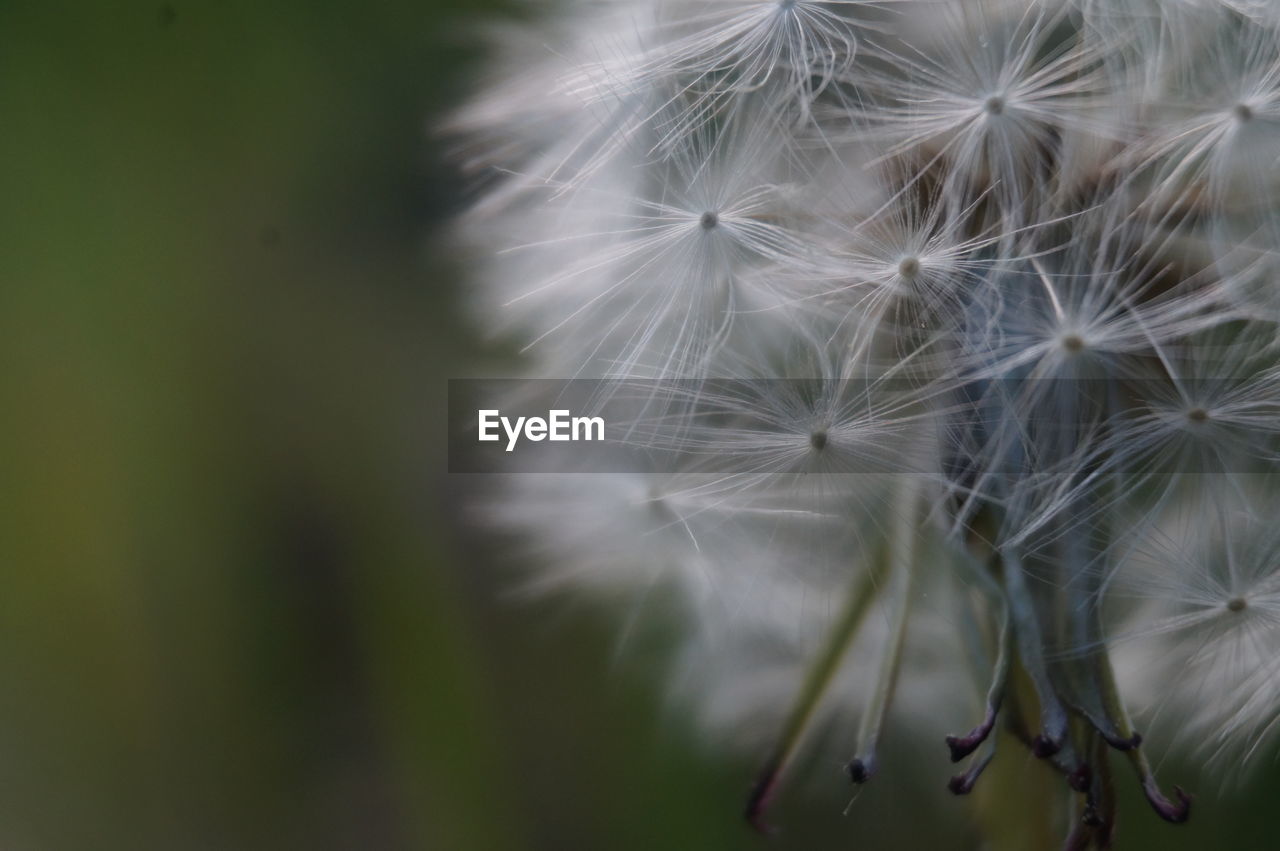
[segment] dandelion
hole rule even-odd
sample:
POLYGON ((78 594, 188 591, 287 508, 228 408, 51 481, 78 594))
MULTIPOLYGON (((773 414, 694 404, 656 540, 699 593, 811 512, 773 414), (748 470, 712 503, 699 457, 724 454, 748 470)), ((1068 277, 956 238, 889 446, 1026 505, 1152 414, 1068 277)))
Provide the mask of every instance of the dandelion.
POLYGON ((1153 198, 1175 209, 1193 209, 1206 205, 1220 227, 1229 222, 1227 217, 1245 212, 1271 214, 1280 152, 1280 40, 1274 25, 1222 11, 1194 30, 1194 39, 1168 48, 1171 67, 1163 78, 1164 86, 1147 107, 1149 128, 1142 141, 1134 147, 1133 155, 1140 159, 1133 166, 1136 178, 1150 181, 1153 198))
POLYGON ((1143 400, 1118 423, 1106 453, 1132 477, 1155 476, 1167 486, 1184 475, 1226 474, 1274 470, 1280 421, 1280 374, 1275 370, 1275 328, 1241 325, 1197 335, 1184 342, 1186 346, 1166 352, 1164 377, 1136 382, 1143 400), (1219 342, 1225 333, 1231 333, 1231 342, 1225 345, 1219 342))
POLYGON ((810 281, 810 287, 818 291, 808 297, 820 298, 835 314, 831 318, 840 324, 848 324, 849 315, 859 315, 862 327, 873 327, 879 323, 893 323, 903 328, 918 324, 923 316, 934 322, 947 322, 943 312, 960 307, 971 295, 993 265, 992 248, 1006 237, 1003 233, 968 234, 965 229, 969 216, 950 216, 936 190, 925 197, 908 176, 890 174, 875 186, 879 207, 842 224, 840 233, 827 237, 832 244, 829 272, 810 281))
POLYGON ((1280 565, 1275 557, 1280 543, 1275 525, 1274 477, 1255 474, 1237 474, 1229 477, 1211 476, 1204 484, 1216 503, 1207 507, 1191 494, 1140 520, 1136 542, 1123 550, 1109 580, 1110 596, 1116 609, 1113 639, 1122 666, 1150 666, 1143 676, 1167 676, 1171 689, 1149 690, 1148 704, 1142 708, 1157 733, 1181 741, 1203 758, 1235 767, 1257 757, 1280 719, 1275 664, 1280 647, 1280 565))
POLYGON ((536 332, 524 345, 525 350, 549 350, 551 374, 639 376, 645 370, 657 377, 682 377, 706 373, 707 363, 749 311, 778 302, 769 292, 770 280, 753 272, 766 265, 797 267, 809 262, 813 249, 788 222, 804 213, 792 211, 781 181, 787 166, 767 126, 748 126, 741 135, 709 130, 693 133, 664 161, 646 165, 636 173, 599 178, 555 203, 552 209, 573 219, 572 230, 557 227, 553 235, 503 250, 525 269, 541 255, 552 257, 551 271, 541 280, 519 279, 502 305, 534 319, 536 332), (567 254, 579 259, 569 264, 553 265, 567 254))
POLYGON ((683 115, 685 125, 700 123, 733 103, 738 96, 767 88, 778 93, 778 113, 803 121, 809 116, 814 102, 825 93, 840 98, 838 83, 854 73, 868 26, 874 31, 874 13, 903 0, 701 0, 693 3, 662 3, 653 44, 636 64, 635 75, 642 81, 678 80, 694 97, 683 115))
POLYGON ((883 140, 886 157, 910 152, 924 164, 941 163, 945 200, 962 208, 972 204, 980 193, 992 194, 993 220, 1010 230, 1027 224, 1034 208, 1046 201, 1056 176, 1046 165, 1055 161, 1066 128, 1084 125, 1097 134, 1111 130, 1092 115, 1105 91, 1099 70, 1100 56, 1083 41, 1055 39, 1060 16, 1029 6, 1021 19, 1011 22, 991 16, 988 3, 942 5, 939 12, 946 34, 932 51, 907 50, 898 66, 875 85, 886 103, 866 116, 867 132, 883 140))
POLYGON ((622 639, 661 603, 681 624, 670 686, 672 713, 729 747, 750 747, 760 760, 744 813, 757 828, 815 755, 844 768, 830 782, 869 784, 888 772, 888 741, 923 740, 938 754, 939 789, 965 796, 1019 747, 1060 775, 1063 796, 1042 803, 1072 849, 1113 847, 1118 819, 1115 768, 1126 764, 1156 815, 1175 824, 1191 816, 1191 795, 1156 778, 1150 752, 1198 751, 1222 767, 1274 751, 1280 719, 1280 544, 1273 524, 1280 443, 1280 212, 1274 204, 1280 149, 1280 26, 1270 4, 1243 0, 895 0, 891 2, 628 1, 578 8, 540 32, 554 47, 536 61, 521 37, 515 79, 496 85, 451 126, 483 188, 457 230, 473 261, 477 322, 516 344, 522 372, 571 397, 566 380, 608 378, 587 393, 611 425, 607 451, 490 481, 477 516, 519 542, 532 591, 602 597, 622 612, 622 639))

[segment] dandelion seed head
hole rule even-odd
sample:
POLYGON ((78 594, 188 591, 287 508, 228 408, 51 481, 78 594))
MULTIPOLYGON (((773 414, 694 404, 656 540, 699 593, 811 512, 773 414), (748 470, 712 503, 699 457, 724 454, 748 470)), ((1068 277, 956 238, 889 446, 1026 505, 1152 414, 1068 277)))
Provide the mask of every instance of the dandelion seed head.
POLYGON ((1280 476, 1280 23, 1274 4, 1247 0, 880 0, 699 0, 685 3, 621 0, 571 12, 533 35, 506 38, 513 67, 448 128, 464 138, 460 158, 484 186, 457 231, 474 264, 476 323, 518 348, 525 375, 648 383, 618 411, 619 453, 669 468, 556 471, 507 479, 485 500, 484 522, 523 542, 533 591, 597 595, 637 620, 653 587, 672 589, 680 614, 671 701, 710 738, 763 749, 763 770, 747 809, 753 823, 806 753, 849 768, 856 782, 877 782, 887 736, 932 735, 964 764, 950 788, 967 793, 994 756, 994 729, 1023 731, 1031 754, 1058 770, 1088 818, 1075 825, 1072 847, 1109 844, 1115 820, 1095 792, 1112 784, 1100 743, 1127 755, 1155 812, 1172 823, 1188 818, 1189 797, 1161 791, 1147 744, 1198 754, 1216 766, 1258 760, 1280 743, 1280 534, 1275 525, 1280 476), (1019 701, 1005 700, 1017 672, 1019 701))

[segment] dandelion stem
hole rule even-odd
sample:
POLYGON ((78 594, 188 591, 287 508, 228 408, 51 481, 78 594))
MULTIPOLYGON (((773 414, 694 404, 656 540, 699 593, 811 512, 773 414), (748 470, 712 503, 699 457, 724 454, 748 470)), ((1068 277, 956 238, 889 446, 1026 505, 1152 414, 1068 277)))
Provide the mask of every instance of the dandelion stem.
POLYGON ((981 752, 974 755, 968 767, 963 773, 953 776, 948 783, 948 788, 954 795, 967 795, 972 791, 979 777, 991 762, 996 752, 996 743, 994 738, 986 738, 983 743, 979 745, 981 752))
POLYGON ((917 526, 917 508, 921 484, 915 476, 906 476, 901 479, 896 494, 888 540, 889 551, 888 559, 899 582, 899 594, 891 619, 891 637, 882 662, 875 692, 861 723, 858 735, 858 754, 848 763, 846 770, 854 783, 864 783, 873 776, 877 767, 877 747, 898 680, 918 565, 917 548, 919 532, 917 526))
POLYGON ((1043 655, 1044 643, 1031 595, 1026 583, 1021 560, 1013 551, 1005 553, 1004 566, 1004 583, 1021 661, 1034 685, 1040 705, 1042 732, 1034 738, 1033 749, 1038 757, 1048 757, 1060 750, 1066 738, 1068 717, 1050 679, 1043 655))
POLYGON ((1122 749, 1137 773, 1147 800, 1160 817, 1172 823, 1186 822, 1190 812, 1192 797, 1179 787, 1174 787, 1176 803, 1165 797, 1161 790, 1145 753, 1140 747, 1141 737, 1134 731, 1119 695, 1109 658, 1101 653, 1098 668, 1104 704, 1112 722, 1118 730, 1120 737, 1133 743, 1131 747, 1122 749))
POLYGON ((1008 603, 1002 599, 997 657, 986 700, 986 709, 982 722, 965 736, 948 736, 945 741, 950 749, 952 762, 959 762, 978 748, 990 735, 995 723, 1003 698, 1008 678, 1012 651, 1012 633, 1008 603))
POLYGON ((797 752, 805 734, 809 729, 817 708, 830 686, 871 607, 878 596, 889 568, 889 554, 883 551, 873 559, 867 569, 860 572, 852 584, 843 608, 822 649, 805 676, 802 686, 790 708, 775 745, 758 775, 747 803, 745 815, 750 825, 763 832, 767 830, 763 817, 777 790, 783 774, 797 752))
POLYGON ((1108 760, 1107 743, 1098 736, 1094 736, 1091 759, 1093 767, 1090 777, 1090 784, 1084 820, 1093 824, 1097 848, 1110 848, 1115 828, 1117 805, 1115 787, 1108 760))

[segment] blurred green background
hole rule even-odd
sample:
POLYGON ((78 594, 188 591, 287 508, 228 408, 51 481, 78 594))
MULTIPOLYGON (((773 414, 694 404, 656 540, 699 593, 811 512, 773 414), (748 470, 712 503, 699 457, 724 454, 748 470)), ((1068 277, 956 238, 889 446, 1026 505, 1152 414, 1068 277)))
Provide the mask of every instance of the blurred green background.
MULTIPOLYGON (((426 128, 477 84, 481 45, 467 26, 494 7, 476 2, 2 2, 0 6, 0 713, 0 849, 655 849, 976 847, 963 802, 916 794, 947 779, 940 743, 907 743, 906 758, 933 771, 870 785, 848 819, 837 760, 816 763, 824 795, 792 795, 777 815, 787 832, 771 842, 749 835, 737 817, 754 763, 716 756, 663 710, 660 666, 616 661, 610 613, 562 604, 530 605, 509 599, 494 547, 466 529, 443 453, 445 381, 482 354, 459 306, 466 268, 438 239, 440 223, 463 204, 464 190, 426 128)), ((1240 797, 1203 801, 1190 827, 1164 827, 1132 795, 1120 829, 1128 847, 1270 847, 1272 779, 1240 797)), ((1193 766, 1165 766, 1163 775, 1195 786, 1193 766)))

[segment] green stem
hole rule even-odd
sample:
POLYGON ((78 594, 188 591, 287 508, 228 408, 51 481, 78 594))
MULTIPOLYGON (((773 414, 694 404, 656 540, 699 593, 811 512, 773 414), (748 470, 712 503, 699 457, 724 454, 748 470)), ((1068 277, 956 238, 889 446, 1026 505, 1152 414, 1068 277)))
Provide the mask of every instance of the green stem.
POLYGON ((847 770, 854 782, 863 783, 875 773, 878 744, 899 677, 918 565, 917 548, 919 533, 917 518, 920 484, 916 476, 906 476, 900 482, 895 494, 889 541, 889 559, 900 584, 899 593, 891 619, 891 635, 881 666, 875 692, 860 725, 858 736, 859 754, 848 763, 847 770))
POLYGON ((806 675, 801 688, 790 708, 776 743, 758 776, 747 804, 746 815, 749 822, 758 829, 764 829, 763 818, 786 769, 798 751, 821 700, 829 689, 872 604, 878 596, 889 567, 888 554, 880 553, 872 562, 867 570, 860 572, 851 585, 844 606, 822 648, 806 675))

